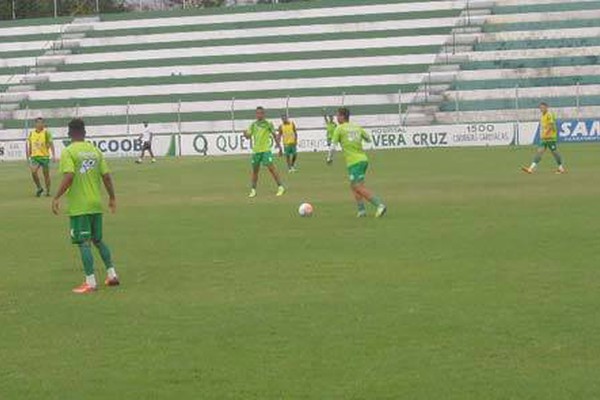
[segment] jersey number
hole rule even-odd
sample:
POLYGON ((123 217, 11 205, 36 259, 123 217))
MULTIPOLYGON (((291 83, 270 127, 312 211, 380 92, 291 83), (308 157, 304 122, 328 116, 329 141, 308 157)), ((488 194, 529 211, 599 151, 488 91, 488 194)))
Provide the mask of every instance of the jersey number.
POLYGON ((94 159, 87 159, 83 161, 79 172, 82 174, 85 174, 94 168, 96 164, 96 160, 94 159))

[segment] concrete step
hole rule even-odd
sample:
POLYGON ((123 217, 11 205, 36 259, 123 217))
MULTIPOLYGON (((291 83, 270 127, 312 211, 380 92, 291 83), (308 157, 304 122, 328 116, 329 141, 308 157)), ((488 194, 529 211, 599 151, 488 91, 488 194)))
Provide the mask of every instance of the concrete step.
POLYGON ((83 33, 94 30, 94 25, 82 24, 70 24, 65 27, 64 30, 65 33, 83 33))
POLYGON ((36 90, 36 86, 31 84, 19 84, 17 85, 12 85, 7 87, 6 92, 9 93, 28 92, 36 90))
POLYGON ((458 73, 458 71, 453 71, 455 72, 450 72, 438 73, 432 74, 430 78, 428 78, 428 83, 429 85, 436 84, 446 84, 454 82, 458 73))
POLYGON ((78 39, 73 39, 69 40, 58 40, 54 42, 53 43, 52 48, 58 50, 64 50, 81 47, 80 46, 80 40, 78 39))
POLYGON ((62 49, 60 50, 54 49, 50 50, 47 50, 44 54, 44 56, 63 56, 72 54, 72 51, 67 49, 62 49))
POLYGON ((446 72, 456 72, 460 70, 460 66, 457 64, 434 64, 436 65, 432 65, 428 68, 431 73, 446 72))
MULTIPOLYGON (((1 111, 0 109, 0 120, 9 120, 13 119, 13 113, 10 111, 1 111)), ((3 129, 3 126, 0 122, 0 130, 3 129)))
POLYGON ((58 68, 54 67, 31 67, 29 70, 29 74, 42 74, 56 72, 58 68))
POLYGON ((472 9, 487 9, 491 8, 495 5, 495 1, 493 0, 471 0, 469 3, 469 8, 472 9))
POLYGON ((28 93, 24 92, 6 92, 2 94, 0 94, 0 103, 19 103, 28 99, 29 97, 28 93))
POLYGON ((420 88, 423 91, 417 96, 416 96, 412 103, 414 105, 421 106, 434 105, 436 106, 444 100, 444 94, 433 94, 428 90, 428 86, 420 88))
POLYGON ((52 66, 63 65, 65 62, 65 58, 62 56, 43 56, 37 59, 37 65, 40 66, 52 66))
POLYGON ((466 9, 461 12, 460 17, 473 17, 488 16, 492 14, 491 10, 488 8, 477 9, 469 8, 470 9, 466 9))
POLYGON ((446 53, 442 53, 437 56, 435 60, 435 64, 444 64, 457 65, 465 63, 469 61, 469 57, 468 54, 461 53, 459 54, 446 53))
POLYGON ((475 44, 479 37, 479 34, 469 33, 471 34, 454 34, 449 37, 445 43, 445 45, 450 46, 467 45, 471 45, 475 44))
POLYGON ((453 28, 451 32, 457 34, 472 34, 481 33, 483 29, 482 28, 481 26, 467 26, 463 27, 459 27, 453 28))
POLYGON ((449 90, 451 86, 448 82, 443 84, 439 84, 429 85, 428 87, 428 91, 430 95, 443 95, 445 91, 449 90))
POLYGON ((409 115, 413 113, 421 114, 426 115, 433 115, 437 112, 439 111, 439 105, 413 105, 408 107, 408 111, 407 111, 409 115))
POLYGON ((434 116, 426 114, 418 113, 411 113, 413 114, 408 113, 405 120, 405 124, 409 126, 423 126, 430 125, 434 120, 434 116))
POLYGON ((96 23, 100 21, 100 17, 98 16, 87 16, 85 17, 78 17, 73 19, 72 24, 72 25, 81 24, 91 24, 96 23))
POLYGON ((11 111, 10 112, 20 109, 20 104, 18 103, 0 103, 0 111, 7 112, 11 111))
POLYGON ((86 37, 85 33, 65 33, 61 35, 61 39, 64 40, 73 40, 82 39, 86 37))
POLYGON ((47 82, 49 81, 49 76, 47 75, 40 75, 35 74, 31 75, 27 75, 22 78, 20 82, 20 83, 25 84, 37 84, 47 82))

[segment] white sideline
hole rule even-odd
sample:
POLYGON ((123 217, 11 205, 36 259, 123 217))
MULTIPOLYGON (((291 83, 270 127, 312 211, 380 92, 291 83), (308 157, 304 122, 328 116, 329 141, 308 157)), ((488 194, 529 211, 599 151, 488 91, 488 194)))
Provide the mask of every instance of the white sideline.
MULTIPOLYGON (((175 114, 179 111, 183 113, 206 112, 230 112, 232 103, 231 99, 230 100, 206 101, 182 102, 180 111, 178 103, 130 104, 129 109, 129 115, 147 115, 163 113, 171 113, 175 114)), ((75 108, 76 107, 41 109, 19 110, 15 112, 13 118, 19 120, 29 119, 33 116, 43 116, 47 118, 65 118, 72 117, 76 114, 82 117, 119 116, 128 114, 128 105, 116 105, 114 106, 94 106, 75 108)), ((296 109, 314 107, 316 103, 320 106, 334 108, 341 105, 342 94, 335 96, 319 96, 291 97, 288 105, 292 111, 296 109)), ((345 97, 345 105, 351 106, 366 105, 379 105, 398 104, 398 94, 390 94, 349 95, 345 97)), ((234 101, 236 111, 253 110, 260 105, 272 110, 284 110, 286 106, 286 98, 259 98, 255 99, 242 99, 234 101)), ((405 104, 414 99, 415 93, 402 93, 405 104)))
POLYGON ((352 76, 341 76, 322 78, 283 79, 273 80, 258 80, 169 85, 157 85, 122 87, 111 87, 38 91, 30 92, 30 101, 47 100, 116 97, 133 97, 139 95, 159 95, 170 94, 227 92, 238 93, 242 91, 271 90, 286 89, 290 90, 306 88, 319 88, 352 87, 379 85, 386 85, 420 83, 424 74, 392 74, 352 76))
MULTIPOLYGON (((110 37, 86 38, 80 41, 80 47, 98 47, 119 45, 146 44, 173 42, 200 41, 245 38, 254 37, 258 39, 263 37, 322 34, 329 33, 362 32, 400 30, 434 27, 450 27, 456 24, 457 18, 442 18, 386 21, 331 24, 308 25, 277 27, 242 29, 184 32, 180 32, 157 34, 146 34, 110 37)), ((289 43, 290 47, 296 43, 289 43)))
MULTIPOLYGON (((111 69, 87 71, 57 72, 48 74, 49 80, 53 82, 67 82, 112 79, 121 79, 149 77, 167 77, 173 75, 194 76, 237 73, 271 72, 280 71, 309 71, 319 69, 372 67, 381 66, 395 66, 407 63, 406 56, 377 56, 373 57, 355 57, 330 59, 300 60, 263 62, 216 64, 184 66, 155 67, 120 69, 111 69)), ((421 54, 418 59, 419 63, 428 64, 433 62, 436 56, 435 54, 421 54)))

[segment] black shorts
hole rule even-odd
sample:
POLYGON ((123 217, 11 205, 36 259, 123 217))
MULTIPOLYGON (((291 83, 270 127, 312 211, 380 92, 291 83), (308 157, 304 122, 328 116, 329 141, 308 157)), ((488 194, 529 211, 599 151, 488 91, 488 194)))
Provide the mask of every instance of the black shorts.
POLYGON ((152 150, 152 145, 150 141, 144 141, 142 144, 142 150, 152 150))

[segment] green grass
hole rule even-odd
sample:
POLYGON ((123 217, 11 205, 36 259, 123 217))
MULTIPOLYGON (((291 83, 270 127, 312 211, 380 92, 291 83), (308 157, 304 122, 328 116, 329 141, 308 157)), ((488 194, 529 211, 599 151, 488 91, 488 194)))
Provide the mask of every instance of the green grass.
POLYGON ((0 289, 0 399, 360 399, 591 399, 600 397, 600 356, 598 307, 599 267, 597 207, 600 190, 597 145, 562 146, 570 174, 554 176, 550 157, 545 159, 537 175, 522 175, 517 169, 532 157, 532 148, 423 149, 373 153, 368 184, 390 204, 387 218, 356 220, 341 161, 329 169, 323 165, 323 154, 300 154, 300 173, 286 177, 290 194, 276 199, 272 182, 263 173, 257 200, 246 199, 248 157, 171 159, 137 167, 129 160, 112 161, 120 210, 105 218, 105 237, 113 250, 124 285, 82 297, 69 293, 82 279, 78 258, 68 239, 67 218, 51 216, 48 199, 34 199, 25 163, 0 163, 2 271, 0 289), (301 219, 295 214, 297 205, 307 199, 317 207, 313 219, 301 219))

